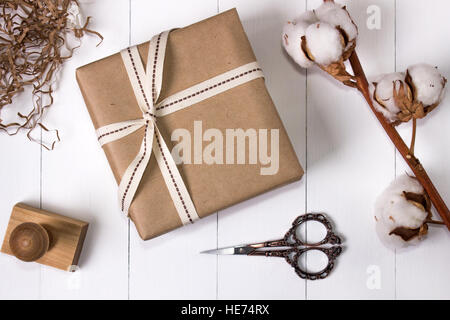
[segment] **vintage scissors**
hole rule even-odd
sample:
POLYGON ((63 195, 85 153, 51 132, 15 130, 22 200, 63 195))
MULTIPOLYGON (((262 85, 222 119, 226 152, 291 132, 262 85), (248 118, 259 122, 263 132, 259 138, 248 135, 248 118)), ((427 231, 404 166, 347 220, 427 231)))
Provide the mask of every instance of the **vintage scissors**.
POLYGON ((288 232, 285 235, 283 239, 258 243, 228 247, 200 252, 203 253, 221 255, 242 255, 255 256, 278 257, 285 258, 288 263, 294 268, 298 276, 304 279, 313 280, 322 279, 328 276, 334 266, 336 258, 342 253, 341 239, 333 232, 331 224, 323 214, 305 214, 296 218, 288 232), (327 231, 325 237, 320 241, 311 244, 301 240, 298 235, 300 226, 307 221, 316 221, 323 224, 327 231), (323 252, 328 257, 328 263, 322 271, 314 272, 309 272, 301 268, 300 263, 300 256, 306 252, 316 250, 323 252))

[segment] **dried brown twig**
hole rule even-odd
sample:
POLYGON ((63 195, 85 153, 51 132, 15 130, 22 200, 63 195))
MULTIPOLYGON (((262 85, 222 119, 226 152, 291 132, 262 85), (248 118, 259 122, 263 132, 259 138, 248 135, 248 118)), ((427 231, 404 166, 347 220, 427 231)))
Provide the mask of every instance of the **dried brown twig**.
MULTIPOLYGON (((44 111, 53 104, 53 86, 56 74, 63 63, 71 57, 75 47, 67 48, 66 37, 71 34, 76 38, 80 38, 86 33, 92 33, 103 39, 100 34, 87 28, 89 21, 88 17, 84 26, 75 28, 68 25, 68 10, 71 5, 78 4, 76 0, 0 0, 0 7, 1 14, 0 23, 0 130, 5 132, 9 135, 14 135, 23 130, 27 131, 27 135, 30 140, 36 141, 30 133, 38 126, 44 130, 49 131, 41 122, 44 111), (17 112, 18 120, 11 122, 5 122, 1 112, 8 108, 14 108, 13 104, 19 93, 23 92, 27 87, 31 87, 33 108, 26 114, 17 112)), ((48 146, 42 145, 50 151, 54 146, 54 142, 48 146)), ((56 130, 56 136, 59 141, 58 134, 56 130)))

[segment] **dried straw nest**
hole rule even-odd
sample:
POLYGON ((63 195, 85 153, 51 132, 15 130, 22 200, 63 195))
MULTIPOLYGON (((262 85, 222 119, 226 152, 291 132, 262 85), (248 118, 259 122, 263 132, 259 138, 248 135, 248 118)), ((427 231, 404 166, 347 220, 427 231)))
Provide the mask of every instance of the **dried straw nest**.
MULTIPOLYGON (((46 129, 41 122, 44 111, 53 104, 52 94, 56 74, 63 63, 72 56, 73 51, 76 47, 68 47, 67 36, 71 35, 79 39, 86 33, 92 33, 102 38, 97 32, 87 29, 89 22, 89 16, 83 26, 75 26, 70 20, 73 11, 79 9, 77 0, 1 0, 0 5, 1 16, 0 22, 0 129, 10 135, 16 135, 20 130, 25 130, 29 139, 33 140, 31 133, 36 126, 46 129), (14 101, 26 88, 30 88, 32 93, 32 108, 26 113, 16 112, 17 116, 13 121, 6 121, 3 116, 7 108, 14 108, 14 101)), ((54 143, 44 147, 53 150, 54 143)))

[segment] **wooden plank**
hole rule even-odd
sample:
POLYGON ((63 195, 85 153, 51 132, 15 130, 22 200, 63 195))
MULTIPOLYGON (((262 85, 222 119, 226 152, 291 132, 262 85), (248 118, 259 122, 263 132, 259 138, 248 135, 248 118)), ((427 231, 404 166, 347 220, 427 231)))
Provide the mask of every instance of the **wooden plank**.
POLYGON ((13 209, 1 249, 1 252, 11 255, 14 255, 10 248, 9 241, 12 231, 22 223, 31 222, 39 224, 45 228, 49 234, 51 239, 49 251, 41 258, 35 262, 53 267, 66 271, 73 271, 73 267, 77 266, 83 244, 88 227, 88 223, 86 222, 37 209, 31 207, 23 204, 16 204, 13 209))
MULTIPOLYGON (((25 131, 13 136, 9 136, 1 130, 0 135, 0 143, 2 150, 0 161, 0 178, 2 182, 0 186, 0 238, 5 236, 11 212, 14 205, 19 202, 24 201, 39 208, 40 202, 40 182, 41 148, 39 144, 31 142, 27 139, 25 131)), ((0 254, 0 293, 0 299, 38 299, 40 288, 40 274, 41 266, 37 264, 25 264, 17 259, 8 255, 0 254)), ((1 118, 3 123, 22 121, 16 113, 28 114, 33 107, 31 92, 31 87, 27 89, 16 97, 12 104, 1 108, 1 118)), ((40 129, 36 129, 34 137, 39 138, 40 129)))
MULTIPOLYGON (((193 225, 176 230, 152 240, 144 242, 139 238, 134 225, 131 224, 130 237, 130 299, 214 299, 216 294, 216 261, 210 257, 200 255, 198 251, 216 244, 216 219, 214 215, 203 219, 193 225)), ((217 13, 217 5, 215 0, 202 0, 186 1, 167 0, 163 1, 131 1, 131 44, 138 44, 149 40, 154 35, 168 29, 189 25, 213 15, 217 13)))
MULTIPOLYGON (((446 78, 450 78, 450 66, 448 56, 444 47, 450 36, 450 29, 448 25, 448 13, 450 9, 450 2, 442 0, 431 1, 409 0, 397 0, 397 63, 399 72, 405 70, 409 65, 425 62, 439 67, 440 71, 446 78)), ((450 260, 450 253, 449 246, 450 234, 445 227, 434 227, 430 226, 428 238, 419 246, 405 252, 397 253, 396 275, 397 281, 397 299, 450 299, 450 294, 448 287, 450 280, 450 275, 448 271, 450 260)), ((450 117, 450 98, 448 94, 438 108, 425 119, 418 121, 417 137, 415 151, 447 205, 450 205, 450 170, 448 166, 448 160, 450 156, 450 143, 448 137, 450 133, 449 121, 450 117)), ((411 123, 400 126, 400 131, 405 140, 409 142, 411 131, 411 123)), ((408 172, 402 159, 398 156, 397 175, 408 172)), ((437 221, 440 218, 435 214, 437 221)))
MULTIPOLYGON (((75 298, 91 299, 152 298, 314 299, 325 298, 362 299, 394 298, 407 299, 428 298, 449 299, 447 287, 450 280, 446 269, 450 260, 450 251, 446 248, 450 235, 445 229, 431 227, 428 239, 418 247, 403 253, 393 253, 380 244, 374 231, 373 205, 376 198, 395 176, 406 171, 403 160, 395 155, 394 148, 359 94, 341 86, 317 69, 308 70, 308 77, 287 58, 280 45, 280 34, 284 21, 320 4, 321 0, 193 0, 185 3, 178 1, 99 0, 82 4, 86 14, 93 16, 92 29, 100 31, 105 37, 103 44, 96 48, 97 38, 86 37, 73 57, 63 68, 53 106, 44 120, 49 127, 61 129, 62 142, 53 153, 43 151, 41 171, 41 148, 21 135, 12 138, 0 133, 0 144, 5 151, 0 158, 0 195, 0 237, 6 233, 10 212, 16 202, 25 202, 39 208, 41 195, 43 208, 91 222, 80 262, 81 269, 71 274, 35 264, 26 264, 8 255, 0 254, 0 299, 75 298), (118 51, 128 45, 144 42, 161 30, 186 25, 233 7, 237 7, 258 59, 265 72, 267 85, 307 174, 300 182, 258 197, 209 217, 190 227, 180 229, 148 242, 140 240, 133 225, 119 212, 116 202, 117 187, 105 157, 95 138, 95 134, 74 76, 74 68, 118 51), (302 281, 283 260, 272 258, 198 255, 199 251, 224 246, 277 238, 283 235, 295 217, 306 211, 325 212, 335 223, 336 230, 344 236, 346 248, 331 276, 326 281, 302 281)), ((450 79, 450 70, 444 44, 450 35, 447 16, 450 6, 448 1, 401 0, 341 1, 346 4, 360 27, 359 55, 368 75, 395 70, 395 51, 397 51, 397 70, 403 70, 410 64, 426 61, 437 66, 450 79), (381 29, 369 30, 366 25, 369 7, 381 12, 381 29), (397 2, 397 47, 394 46, 395 4, 397 2)), ((449 154, 448 97, 428 119, 419 122, 416 151, 446 202, 450 204, 450 172, 447 168, 449 154)), ((410 125, 403 125, 399 131, 409 141, 410 125)), ((29 99, 25 97, 15 103, 15 107, 27 106, 29 99)), ((307 261, 309 268, 315 261, 311 255, 307 261)), ((318 230, 308 229, 309 238, 318 230)))
MULTIPOLYGON (((306 142, 305 135, 306 113, 305 97, 306 81, 305 72, 301 71, 287 58, 281 46, 281 34, 284 22, 292 19, 295 12, 303 12, 306 6, 305 1, 293 0, 274 1, 266 0, 219 0, 219 8, 221 12, 236 6, 257 58, 266 76, 266 83, 302 165, 306 166, 306 142)), ((282 238, 296 216, 305 212, 305 191, 306 175, 301 181, 260 196, 220 212, 218 223, 218 247, 282 238)), ((239 256, 218 256, 218 299, 303 299, 305 295, 305 281, 299 278, 294 271, 283 259, 239 256)))
MULTIPOLYGON (((328 279, 317 281, 307 281, 307 299, 365 299, 394 298, 395 293, 394 270, 394 253, 385 250, 377 239, 373 217, 374 203, 378 195, 394 176, 394 148, 361 95, 354 90, 344 87, 329 76, 316 68, 308 72, 308 197, 307 202, 308 211, 316 211, 325 212, 335 223, 336 231, 343 236, 345 249, 339 258, 335 269, 328 279)), ((367 75, 394 71, 394 2, 390 0, 339 1, 345 4, 359 27, 359 36, 357 51, 367 75), (381 28, 369 30, 366 23, 369 16, 367 12, 369 6, 376 6, 381 14, 381 28)), ((308 5, 309 9, 313 9, 320 5, 321 0, 309 0, 308 5)), ((308 258, 308 264, 313 263, 308 258)))
POLYGON ((94 129, 75 79, 75 68, 114 53, 127 46, 129 35, 129 0, 112 1, 102 0, 82 4, 85 16, 93 16, 91 28, 100 32, 105 38, 104 42, 96 48, 99 39, 91 35, 83 38, 81 47, 75 51, 74 55, 64 66, 55 96, 55 103, 49 111, 45 120, 49 127, 60 129, 61 142, 53 152, 43 152, 42 175, 42 205, 45 209, 91 222, 80 261, 81 268, 72 275, 48 268, 43 268, 41 276, 41 297, 49 299, 112 299, 127 298, 128 278, 128 222, 119 211, 117 203, 117 186, 105 156, 97 141, 94 129))
MULTIPOLYGON (((0 146, 9 152, 2 152, 0 159, 0 166, 2 169, 0 173, 1 180, 0 187, 1 200, 0 203, 0 237, 5 235, 11 211, 15 203, 25 201, 39 207, 40 191, 39 192, 40 179, 40 146, 35 143, 29 142, 25 135, 22 134, 12 137, 2 133, 0 135, 0 146)), ((27 264, 20 261, 14 257, 4 254, 0 254, 0 284, 0 299, 39 299, 40 270, 41 268, 39 264, 27 264)), ((12 107, 16 110, 16 103, 30 106, 30 96, 24 96, 18 101, 16 101, 12 107)))

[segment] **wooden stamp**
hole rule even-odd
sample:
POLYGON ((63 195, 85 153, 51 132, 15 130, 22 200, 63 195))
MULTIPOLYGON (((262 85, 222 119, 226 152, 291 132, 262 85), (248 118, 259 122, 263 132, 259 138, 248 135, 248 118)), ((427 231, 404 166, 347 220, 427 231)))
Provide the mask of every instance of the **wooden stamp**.
POLYGON ((23 261, 32 262, 32 261, 67 271, 73 271, 78 262, 88 227, 88 223, 31 207, 23 204, 16 204, 13 209, 1 249, 0 251, 7 254, 12 255, 23 261))

